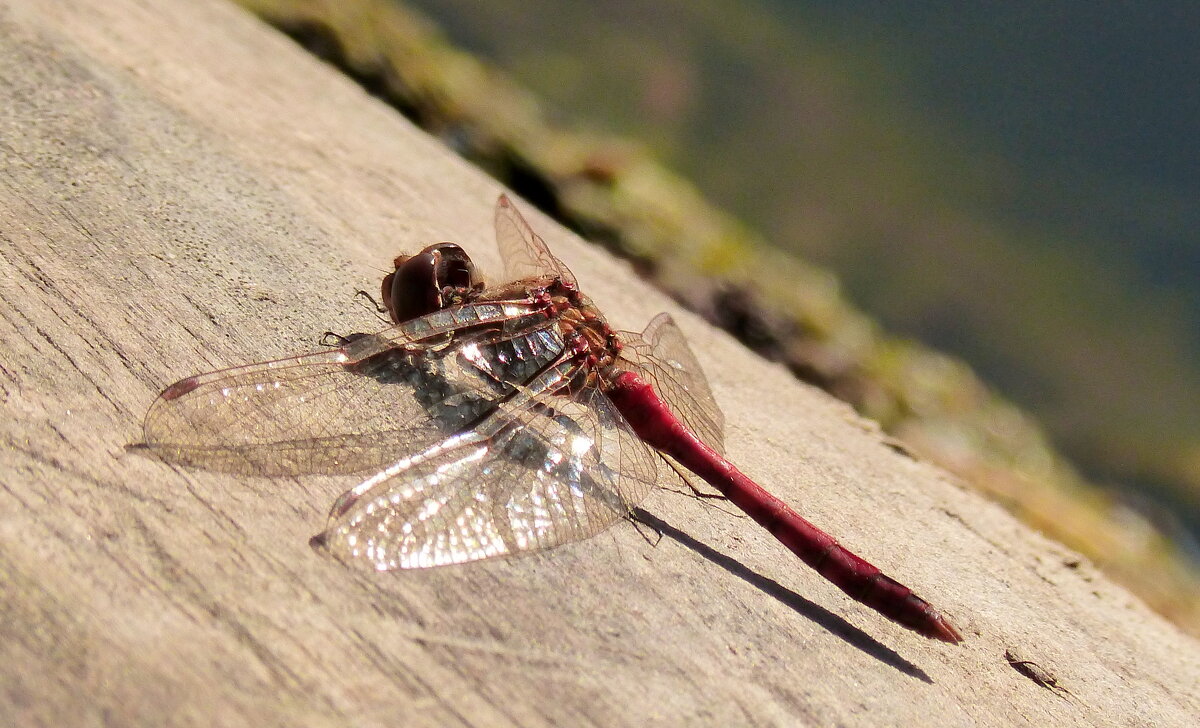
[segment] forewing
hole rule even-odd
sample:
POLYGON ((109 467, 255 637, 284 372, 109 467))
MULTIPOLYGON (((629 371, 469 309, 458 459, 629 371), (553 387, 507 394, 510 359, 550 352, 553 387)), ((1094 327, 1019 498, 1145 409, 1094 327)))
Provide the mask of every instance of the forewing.
MULTIPOLYGON (((608 398, 594 387, 579 397, 557 396, 544 377, 493 413, 476 428, 447 439, 414 456, 399 461, 346 493, 335 505, 326 531, 314 540, 342 560, 366 563, 378 570, 428 567, 545 549, 593 535, 628 514, 657 481, 657 456, 636 436, 608 398)), ((565 382, 571 376, 560 371, 555 375, 565 382)))
POLYGON ((543 239, 534 232, 507 195, 500 195, 495 210, 495 229, 497 244, 504 260, 506 276, 510 281, 549 276, 558 279, 572 287, 576 286, 575 278, 566 266, 552 254, 543 239))
POLYGON ((471 361, 446 349, 449 331, 468 322, 500 320, 504 305, 481 305, 444 310, 352 341, 337 349, 191 376, 171 386, 151 405, 145 420, 143 449, 165 461, 214 470, 255 475, 333 474, 366 472, 394 461, 398 454, 419 450, 480 418, 507 389, 471 361))
POLYGON ((620 336, 625 343, 622 359, 651 383, 658 394, 677 416, 703 441, 723 454, 724 417, 713 396, 701 367, 682 332, 669 314, 662 313, 655 317, 640 335, 624 333, 620 336))

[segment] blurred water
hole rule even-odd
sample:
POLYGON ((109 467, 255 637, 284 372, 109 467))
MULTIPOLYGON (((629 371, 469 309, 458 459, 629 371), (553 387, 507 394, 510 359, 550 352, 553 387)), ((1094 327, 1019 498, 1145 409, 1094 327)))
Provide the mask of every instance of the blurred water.
POLYGON ((851 296, 890 327, 966 357, 987 378, 1046 422, 1059 444, 1092 475, 1158 496, 1195 529, 1200 523, 1200 184, 1200 2, 1140 2, 897 3, 880 0, 664 0, 653 4, 623 0, 567 5, 542 1, 423 0, 414 3, 444 26, 454 41, 495 60, 547 100, 579 119, 643 140, 715 200, 766 233, 771 241, 838 270, 851 296))

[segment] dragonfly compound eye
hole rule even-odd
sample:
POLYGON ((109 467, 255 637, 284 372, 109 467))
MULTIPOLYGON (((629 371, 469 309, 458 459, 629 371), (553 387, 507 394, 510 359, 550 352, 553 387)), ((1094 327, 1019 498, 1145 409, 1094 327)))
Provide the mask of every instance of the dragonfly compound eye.
POLYGON ((444 242, 429 246, 414 256, 399 256, 395 261, 396 270, 385 278, 382 292, 385 303, 393 320, 398 323, 428 314, 452 304, 466 302, 476 288, 473 262, 461 247, 453 243, 444 242))

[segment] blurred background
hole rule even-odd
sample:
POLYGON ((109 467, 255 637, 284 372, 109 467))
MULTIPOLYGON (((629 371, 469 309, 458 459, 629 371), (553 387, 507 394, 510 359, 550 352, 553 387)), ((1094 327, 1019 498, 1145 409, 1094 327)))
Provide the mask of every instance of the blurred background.
POLYGON ((655 225, 674 247, 702 237, 717 242, 693 254, 699 272, 733 276, 739 254, 769 262, 742 268, 737 296, 719 293, 701 309, 776 358, 855 405, 1046 530, 1112 568, 1157 608, 1200 630, 1194 565, 1200 562, 1200 102, 1200 3, 1022 0, 999 3, 899 3, 880 0, 599 0, 583 4, 538 0, 240 0, 351 73, 418 122, 590 237, 606 240, 659 272, 689 253, 681 247, 653 248, 643 240, 655 225), (778 303, 785 324, 773 325, 771 292, 798 288, 827 290, 829 298, 778 303), (980 380, 952 359, 892 342, 912 338, 967 361, 980 380), (990 447, 1004 453, 973 467, 960 452, 990 447), (1191 576, 1146 565, 1167 551, 1191 576), (1171 597, 1154 591, 1177 578, 1189 583, 1171 597), (648 169, 646 159, 676 172, 686 185, 648 169), (1095 519, 1062 505, 1090 500, 1095 519), (712 217, 691 194, 740 222, 712 217), (789 267, 764 248, 783 251, 801 262, 789 267), (850 342, 836 353, 804 342, 850 342), (744 304, 760 283, 766 303, 744 304), (686 227, 695 219, 721 220, 701 230, 686 227), (1066 495, 1031 495, 1052 483, 1066 495), (997 476, 999 462, 1020 477, 997 476), (648 194, 648 178, 667 181, 648 194))
POLYGON ((1154 0, 1137 3, 1019 0, 1002 3, 897 3, 884 0, 609 0, 585 3, 479 0, 413 0, 459 44, 492 60, 573 119, 640 140, 716 202, 765 234, 768 241, 837 271, 850 297, 889 327, 965 358, 989 381, 1043 421, 1056 441, 1087 474, 1164 503, 1195 534, 1200 534, 1200 166, 1200 3, 1154 0))

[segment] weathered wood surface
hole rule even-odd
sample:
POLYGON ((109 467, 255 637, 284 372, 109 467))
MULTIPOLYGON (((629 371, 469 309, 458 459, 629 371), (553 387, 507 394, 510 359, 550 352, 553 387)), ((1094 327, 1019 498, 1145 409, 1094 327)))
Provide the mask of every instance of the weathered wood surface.
POLYGON ((123 446, 138 439, 141 415, 161 387, 185 374, 313 348, 321 332, 371 329, 374 319, 352 298, 356 287, 372 289, 393 254, 449 238, 494 263, 489 215, 498 187, 392 112, 243 12, 219 2, 176 0, 2 0, 0 9, 0 396, 0 725, 509 725, 780 724, 1189 725, 1200 715, 1200 648, 1065 549, 1034 534, 933 467, 906 458, 844 406, 767 365, 635 280, 630 271, 534 213, 530 216, 618 326, 637 329, 660 309, 673 310, 693 340, 728 418, 730 455, 771 489, 943 609, 968 637, 959 648, 923 640, 859 606, 801 566, 751 523, 681 494, 658 492, 645 507, 668 525, 657 546, 624 523, 589 541, 530 558, 381 576, 352 572, 306 546, 345 480, 264 481, 177 469, 124 453, 123 446))

